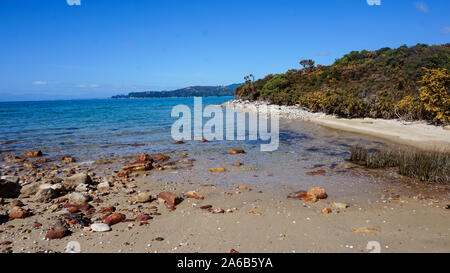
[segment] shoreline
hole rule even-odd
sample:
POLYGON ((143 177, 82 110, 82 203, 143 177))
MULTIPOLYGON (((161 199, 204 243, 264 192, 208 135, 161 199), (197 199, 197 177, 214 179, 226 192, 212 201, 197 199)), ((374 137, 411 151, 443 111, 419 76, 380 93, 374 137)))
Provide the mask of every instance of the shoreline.
POLYGON ((250 112, 255 112, 255 109, 259 109, 259 112, 263 114, 268 113, 259 107, 262 106, 267 106, 271 109, 279 114, 280 118, 291 120, 297 120, 311 122, 328 128, 366 135, 375 137, 399 144, 404 144, 424 150, 450 152, 450 131, 438 126, 430 125, 425 122, 419 121, 409 122, 405 121, 367 118, 357 118, 351 119, 341 118, 323 113, 314 113, 298 106, 284 106, 269 104, 262 102, 254 102, 238 100, 234 100, 221 104, 224 107, 232 107, 250 112))

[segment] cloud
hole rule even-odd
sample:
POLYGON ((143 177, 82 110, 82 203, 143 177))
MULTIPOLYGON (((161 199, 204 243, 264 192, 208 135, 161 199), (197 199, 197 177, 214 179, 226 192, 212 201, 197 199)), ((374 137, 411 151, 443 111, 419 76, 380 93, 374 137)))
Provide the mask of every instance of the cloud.
POLYGON ((45 85, 48 83, 44 81, 35 81, 34 80, 33 85, 45 85))
POLYGON ((440 32, 445 35, 447 34, 450 34, 450 27, 446 27, 440 32))
POLYGON ((421 12, 423 13, 427 13, 429 12, 429 8, 428 8, 427 4, 426 4, 422 2, 416 2, 415 5, 416 9, 421 12))
POLYGON ((76 86, 79 88, 96 88, 100 86, 97 84, 90 84, 86 85, 84 84, 80 84, 76 86))

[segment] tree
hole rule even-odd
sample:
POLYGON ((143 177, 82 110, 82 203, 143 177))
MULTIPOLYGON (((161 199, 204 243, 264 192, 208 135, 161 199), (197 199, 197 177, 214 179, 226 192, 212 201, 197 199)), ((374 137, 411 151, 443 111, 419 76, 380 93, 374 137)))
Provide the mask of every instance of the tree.
POLYGON ((311 70, 315 65, 315 61, 310 59, 306 59, 304 60, 300 60, 300 65, 302 65, 304 69, 311 70))

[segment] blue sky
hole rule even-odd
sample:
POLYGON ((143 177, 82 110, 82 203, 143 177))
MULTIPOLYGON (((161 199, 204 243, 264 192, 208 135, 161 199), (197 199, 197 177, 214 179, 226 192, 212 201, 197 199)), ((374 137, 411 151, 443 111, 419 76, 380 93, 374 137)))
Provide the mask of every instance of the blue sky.
POLYGON ((157 90, 167 90, 194 85, 222 85, 241 82, 246 74, 253 73, 258 79, 270 73, 279 73, 299 66, 298 61, 303 58, 310 58, 321 64, 329 64, 351 50, 374 50, 386 46, 395 47, 420 43, 439 44, 450 42, 450 0, 381 0, 381 6, 369 6, 366 0, 185 0, 180 1, 172 0, 157 1, 147 0, 81 0, 81 5, 68 5, 67 0, 1 0, 0 5, 0 100, 19 100, 83 98, 99 98, 134 91, 157 90))

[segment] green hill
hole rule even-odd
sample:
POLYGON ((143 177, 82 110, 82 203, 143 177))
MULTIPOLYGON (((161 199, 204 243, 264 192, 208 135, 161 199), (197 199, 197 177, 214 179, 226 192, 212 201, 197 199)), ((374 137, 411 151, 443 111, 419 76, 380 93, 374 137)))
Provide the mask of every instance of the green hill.
POLYGON ((122 98, 150 98, 173 97, 207 97, 234 96, 235 89, 244 84, 234 84, 226 86, 194 86, 171 91, 156 91, 134 92, 130 93, 127 95, 120 95, 111 97, 115 99, 122 98))
POLYGON ((283 74, 269 75, 262 79, 254 81, 251 76, 246 78, 246 84, 237 88, 235 94, 235 98, 250 100, 264 100, 275 104, 292 105, 298 104, 313 111, 318 111, 345 117, 402 118, 416 120, 420 119, 442 124, 450 123, 450 98, 449 94, 450 80, 450 44, 431 46, 420 44, 412 47, 403 46, 396 49, 385 48, 375 51, 354 51, 337 60, 330 66, 315 65, 313 60, 302 60, 300 63, 304 68, 290 70, 283 74))

